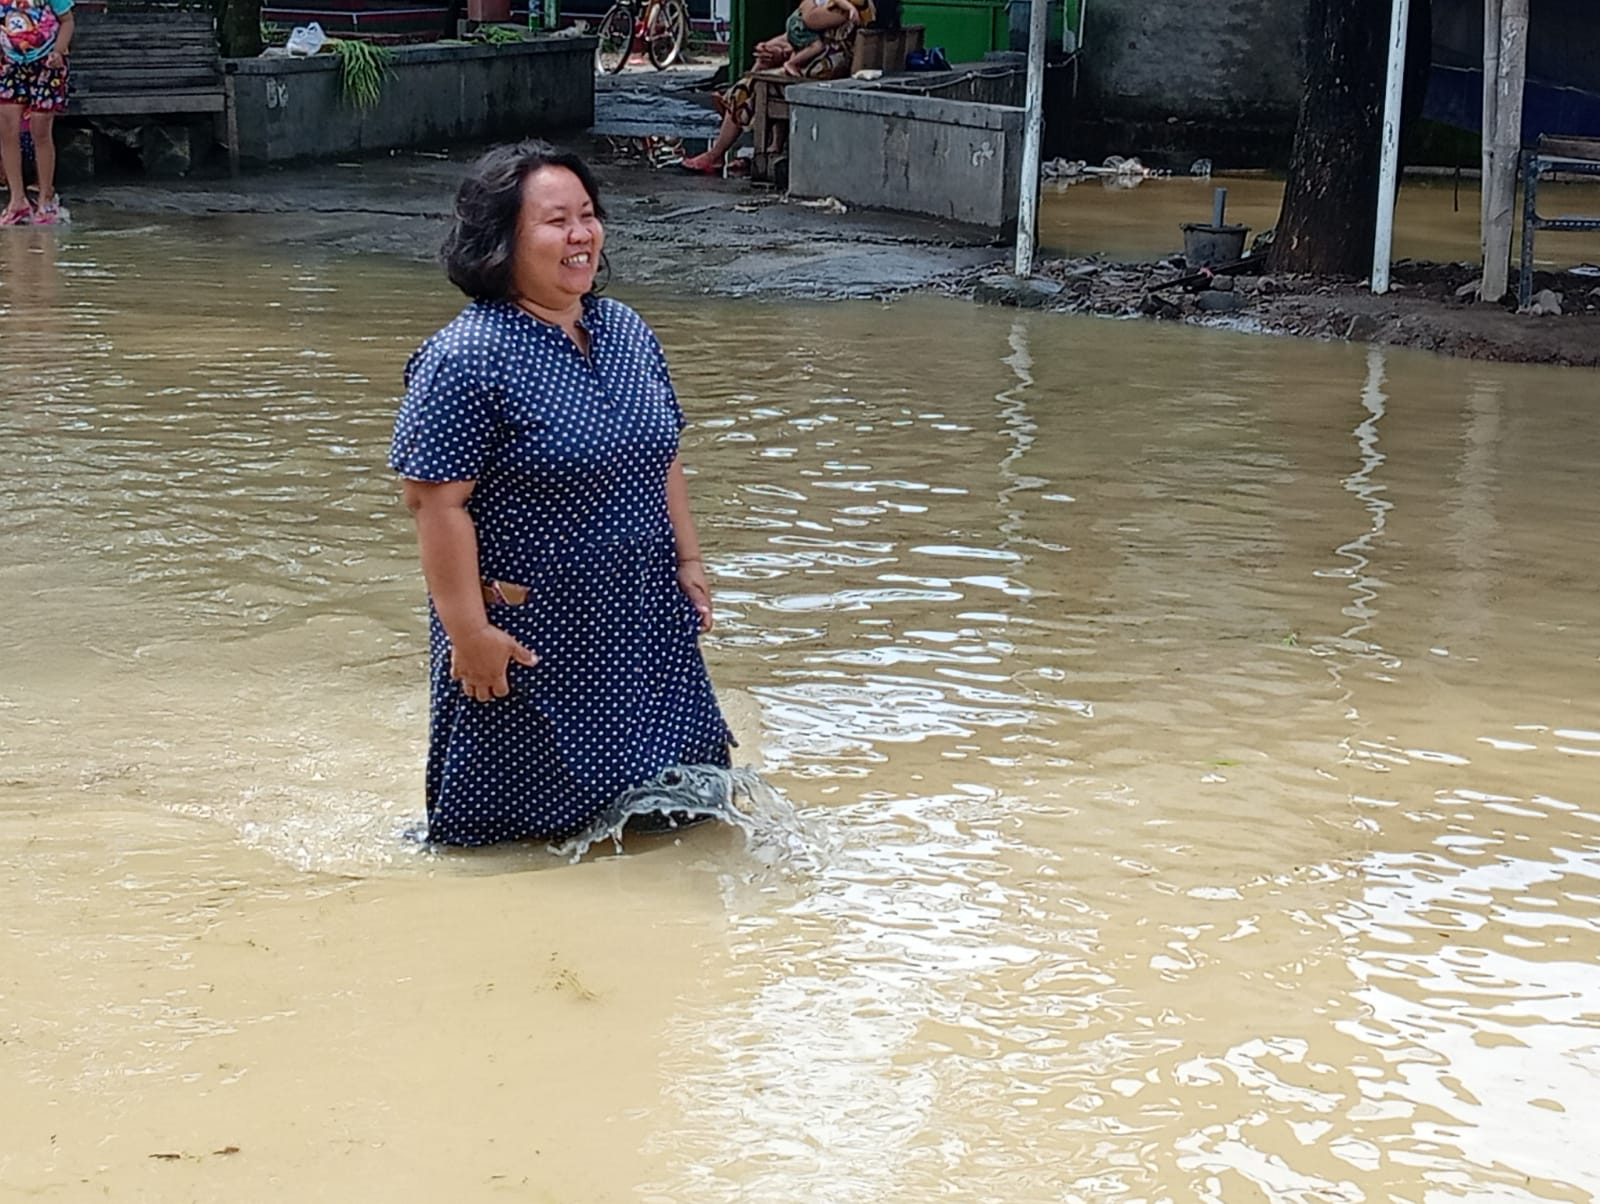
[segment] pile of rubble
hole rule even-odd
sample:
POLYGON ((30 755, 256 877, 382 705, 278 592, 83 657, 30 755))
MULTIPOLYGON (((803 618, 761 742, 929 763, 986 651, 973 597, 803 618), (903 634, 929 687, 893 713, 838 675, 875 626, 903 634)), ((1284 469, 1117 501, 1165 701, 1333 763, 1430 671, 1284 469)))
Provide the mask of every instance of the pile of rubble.
POLYGON ((1121 317, 1141 316, 1320 338, 1378 342, 1486 359, 1600 365, 1600 270, 1583 267, 1564 273, 1537 273, 1532 303, 1518 313, 1513 296, 1497 306, 1477 302, 1478 273, 1475 265, 1401 261, 1394 264, 1390 293, 1375 297, 1365 280, 1267 273, 1265 252, 1215 271, 1189 269, 1180 255, 1149 263, 1117 263, 1092 256, 1040 261, 1032 278, 1023 280, 991 270, 955 281, 956 290, 984 303, 1121 317))

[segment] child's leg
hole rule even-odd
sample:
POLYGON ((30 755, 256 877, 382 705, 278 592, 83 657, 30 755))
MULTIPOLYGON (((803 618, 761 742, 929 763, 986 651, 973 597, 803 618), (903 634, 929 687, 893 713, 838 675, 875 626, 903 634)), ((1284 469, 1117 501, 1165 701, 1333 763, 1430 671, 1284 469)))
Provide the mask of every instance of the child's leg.
POLYGON ((22 110, 20 105, 4 102, 0 107, 0 160, 9 194, 8 203, 4 211, 8 214, 27 210, 29 206, 24 189, 23 165, 20 134, 22 110))
POLYGON ((799 76, 808 64, 815 60, 826 47, 820 39, 808 46, 793 53, 784 63, 784 70, 793 75, 799 76))
POLYGON ((30 130, 34 144, 35 164, 40 206, 52 203, 55 199, 54 180, 56 156, 53 140, 54 113, 42 113, 34 111, 29 114, 30 130))

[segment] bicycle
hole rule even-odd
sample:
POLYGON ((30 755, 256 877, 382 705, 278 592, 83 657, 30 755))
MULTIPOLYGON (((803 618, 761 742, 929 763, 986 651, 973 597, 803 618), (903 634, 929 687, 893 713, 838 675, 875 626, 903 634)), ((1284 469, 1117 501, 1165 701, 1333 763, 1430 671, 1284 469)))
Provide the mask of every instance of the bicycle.
POLYGON ((686 0, 646 0, 642 12, 636 12, 637 0, 617 0, 602 19, 598 28, 597 69, 605 73, 620 73, 627 64, 636 44, 642 41, 649 60, 657 70, 665 69, 678 59, 686 42, 690 21, 686 0))

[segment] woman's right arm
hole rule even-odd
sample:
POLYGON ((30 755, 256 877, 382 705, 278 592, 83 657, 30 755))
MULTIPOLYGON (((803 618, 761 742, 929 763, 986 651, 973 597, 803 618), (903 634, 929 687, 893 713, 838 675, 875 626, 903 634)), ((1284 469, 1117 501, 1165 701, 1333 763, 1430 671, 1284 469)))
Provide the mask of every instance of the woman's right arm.
POLYGON ((434 483, 405 479, 404 500, 416 523, 422 568, 435 609, 450 640, 452 651, 452 677, 461 682, 464 692, 481 702, 509 694, 507 660, 532 666, 538 657, 508 634, 489 623, 482 593, 476 530, 466 505, 475 485, 474 481, 434 483))

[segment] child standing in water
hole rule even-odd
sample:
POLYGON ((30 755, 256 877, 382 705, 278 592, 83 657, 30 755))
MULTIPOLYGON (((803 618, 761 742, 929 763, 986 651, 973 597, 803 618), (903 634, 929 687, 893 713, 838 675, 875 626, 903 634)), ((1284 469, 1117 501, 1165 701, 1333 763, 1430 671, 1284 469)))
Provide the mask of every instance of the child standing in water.
POLYGON ((9 194, 7 205, 0 215, 0 227, 31 224, 52 225, 63 219, 54 187, 55 161, 53 126, 55 116, 66 109, 68 90, 68 56, 75 29, 72 0, 0 0, 0 160, 9 194), (37 207, 30 206, 24 187, 21 128, 26 115, 34 148, 39 192, 37 207))

